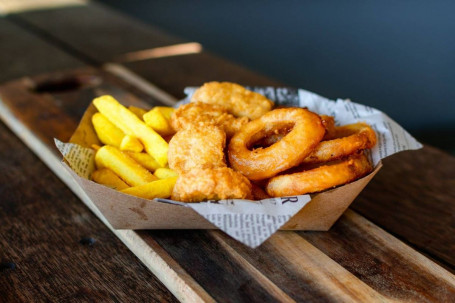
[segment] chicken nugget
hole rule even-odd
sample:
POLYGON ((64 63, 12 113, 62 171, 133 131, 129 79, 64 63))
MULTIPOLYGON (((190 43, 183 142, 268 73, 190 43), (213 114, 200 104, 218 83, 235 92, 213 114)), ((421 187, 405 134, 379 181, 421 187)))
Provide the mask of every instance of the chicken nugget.
POLYGON ((190 103, 179 107, 174 113, 171 118, 171 126, 177 131, 190 127, 200 127, 204 125, 214 125, 219 127, 225 131, 228 138, 232 137, 244 124, 248 123, 249 119, 247 117, 237 118, 227 112, 227 111, 224 107, 217 105, 198 102, 194 103, 190 103))
POLYGON ((208 82, 198 89, 196 90, 191 99, 191 102, 201 102, 211 104, 215 104, 224 107, 228 112, 236 117, 247 117, 250 119, 256 119, 272 109, 274 103, 261 94, 250 91, 238 84, 227 82, 208 82))
POLYGON ((243 175, 227 167, 220 167, 222 168, 206 169, 194 169, 179 176, 172 192, 172 199, 175 200, 185 202, 198 202, 208 200, 239 199, 250 199, 252 198, 250 181, 243 175))
POLYGON ((187 128, 177 132, 169 142, 168 160, 170 168, 180 173, 186 172, 194 168, 206 168, 225 167, 226 165, 224 151, 226 140, 226 133, 216 126, 206 125, 205 127, 199 128, 187 128))

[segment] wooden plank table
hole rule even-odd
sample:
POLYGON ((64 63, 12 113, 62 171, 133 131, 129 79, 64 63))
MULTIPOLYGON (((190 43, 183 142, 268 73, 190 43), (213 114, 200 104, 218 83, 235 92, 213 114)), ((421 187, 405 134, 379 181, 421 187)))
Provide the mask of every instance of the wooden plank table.
MULTIPOLYGON (((384 161, 384 167, 345 214, 329 232, 279 232, 256 250, 249 249, 218 231, 113 231, 178 299, 190 301, 384 301, 388 299, 418 301, 453 301, 455 297, 454 266, 454 214, 455 206, 454 175, 455 159, 437 149, 427 147, 419 151, 402 153, 384 161)), ((0 238, 2 266, 0 274, 0 298, 29 300, 33 298, 56 301, 64 299, 130 301, 175 300, 156 278, 128 254, 106 227, 76 201, 75 197, 3 127, 0 163, 7 173, 1 176, 2 202, 0 208, 3 225, 0 238), (52 275, 51 269, 60 269, 59 275, 52 275), (35 254, 44 255, 46 259, 33 258, 35 254), (33 269, 34 262, 42 266, 33 269), (63 247, 56 251, 53 246, 63 247)), ((79 90, 35 93, 23 90, 24 85, 47 80, 41 77, 4 84, 1 89, 2 107, 0 111, 2 119, 90 208, 90 202, 71 182, 58 165, 60 159, 53 146, 52 137, 68 140, 90 99, 101 91, 108 92, 129 100, 141 100, 149 105, 172 98, 137 78, 133 71, 174 97, 181 98, 183 87, 215 79, 228 80, 251 85, 274 85, 278 83, 204 52, 197 54, 127 63, 108 71, 98 68, 85 68, 85 72, 104 79, 102 85, 79 90)), ((130 20, 97 5, 88 5, 83 7, 24 13, 0 20, 12 31, 29 36, 36 50, 23 59, 22 66, 10 71, 12 78, 61 69, 97 65, 111 61, 127 52, 182 42, 130 20), (131 44, 122 44, 122 37, 127 37, 135 32, 131 44), (35 63, 37 59, 49 61, 49 69, 35 63), (122 30, 111 31, 119 23, 122 30), (86 22, 77 22, 79 17, 84 16, 86 22), (105 43, 99 43, 98 36, 103 36, 105 43), (90 19, 95 25, 90 32, 90 19)), ((24 43, 16 40, 8 46, 13 51, 22 49, 24 43)), ((5 35, 0 24, 0 38, 5 35)))

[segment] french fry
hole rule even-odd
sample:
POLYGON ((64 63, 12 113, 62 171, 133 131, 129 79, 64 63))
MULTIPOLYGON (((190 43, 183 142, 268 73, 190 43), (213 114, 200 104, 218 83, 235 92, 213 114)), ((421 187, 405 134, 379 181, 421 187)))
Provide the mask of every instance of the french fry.
POLYGON ((157 169, 161 167, 160 165, 153 157, 146 153, 141 153, 125 151, 126 154, 138 163, 147 169, 153 172, 157 169))
POLYGON ((108 120, 103 114, 99 113, 95 113, 92 117, 92 123, 94 127, 96 133, 100 141, 104 144, 119 147, 123 138, 124 138, 124 133, 117 127, 108 120))
POLYGON ((106 167, 110 169, 122 179, 130 186, 136 186, 146 184, 153 181, 157 180, 157 178, 145 168, 140 165, 135 161, 115 147, 109 145, 105 145, 99 149, 96 153, 95 158, 95 162, 98 168, 106 167))
POLYGON ((176 182, 177 177, 170 178, 159 180, 148 183, 144 185, 132 187, 123 190, 120 192, 138 197, 147 199, 162 198, 168 198, 171 196, 173 188, 176 182))
POLYGON ((91 147, 93 149, 96 151, 100 149, 102 147, 96 144, 92 144, 91 147))
POLYGON ((100 168, 102 169, 95 170, 92 174, 92 180, 96 182, 97 183, 110 187, 117 190, 122 190, 130 187, 123 181, 111 170, 107 168, 100 168))
POLYGON ((134 114, 118 102, 111 96, 102 96, 97 98, 93 102, 95 107, 115 125, 119 128, 126 134, 134 136, 138 138, 144 146, 145 150, 162 166, 166 165, 167 161, 168 143, 156 132, 142 121, 134 114))
POLYGON ((143 150, 143 146, 139 140, 135 137, 134 136, 126 135, 121 142, 120 146, 120 150, 125 151, 141 152, 143 150))
POLYGON ((155 170, 154 175, 159 179, 164 179, 174 177, 178 177, 178 173, 175 171, 169 168, 159 168, 155 170))
POLYGON ((165 118, 169 121, 170 121, 172 115, 175 111, 176 109, 172 107, 155 107, 158 108, 165 118))
POLYGON ((167 107, 155 107, 143 115, 144 122, 153 129, 161 135, 166 136, 176 133, 170 124, 170 116, 171 114, 168 109, 174 109, 167 107))
POLYGON ((128 109, 136 115, 139 119, 143 120, 143 115, 148 112, 147 111, 147 110, 137 107, 133 106, 129 106, 128 109))

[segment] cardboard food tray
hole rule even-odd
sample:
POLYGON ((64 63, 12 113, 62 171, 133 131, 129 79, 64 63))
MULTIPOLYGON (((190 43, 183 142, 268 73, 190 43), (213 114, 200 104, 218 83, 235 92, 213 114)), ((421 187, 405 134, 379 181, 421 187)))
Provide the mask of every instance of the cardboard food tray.
MULTIPOLYGON (((64 159, 63 165, 82 188, 112 226, 116 229, 217 229, 217 227, 208 221, 191 208, 136 197, 122 193, 79 176, 69 166, 64 159)), ((380 162, 371 174, 346 185, 311 196, 311 201, 279 229, 283 230, 304 230, 325 231, 329 229, 343 213, 378 171, 383 166, 380 162)), ((69 142, 89 148, 94 144, 100 144, 91 122, 92 115, 97 112, 96 108, 91 104, 86 111, 78 127, 69 142)))

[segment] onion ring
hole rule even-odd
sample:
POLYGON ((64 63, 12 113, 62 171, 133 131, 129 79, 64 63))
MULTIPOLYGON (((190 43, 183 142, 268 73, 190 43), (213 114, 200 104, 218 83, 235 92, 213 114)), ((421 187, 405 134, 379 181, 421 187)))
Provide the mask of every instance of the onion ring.
POLYGON ((364 149, 369 149, 375 146, 377 140, 375 133, 371 127, 365 123, 357 123, 338 127, 335 128, 335 139, 320 142, 311 153, 308 157, 301 162, 305 164, 326 162, 339 159, 364 149))
MULTIPOLYGON (((283 138, 288 132, 289 134, 290 129, 285 127, 281 129, 273 129, 273 133, 269 134, 254 144, 255 147, 267 147, 277 142, 283 138)), ((327 140, 334 139, 336 132, 334 118, 331 116, 324 115, 320 115, 321 121, 324 127, 326 132, 322 140, 327 140)))
POLYGON ((334 138, 336 133, 335 122, 334 117, 332 116, 324 115, 320 115, 321 121, 326 131, 323 140, 329 140, 334 138))
POLYGON ((311 169, 295 173, 280 175, 270 179, 266 187, 267 193, 274 197, 292 196, 318 192, 337 186, 351 182, 367 174, 372 171, 372 165, 366 156, 363 152, 359 154, 352 155, 345 159, 336 161, 311 169))
POLYGON ((228 149, 229 160, 231 165, 235 170, 239 171, 251 180, 259 180, 271 177, 285 170, 298 164, 311 153, 314 148, 324 136, 325 130, 318 115, 302 108, 280 108, 269 112, 257 119, 250 122, 242 127, 234 136, 231 140, 228 149), (251 146, 274 129, 279 129, 285 127, 292 127, 291 131, 280 140, 269 147, 250 150, 251 146))

